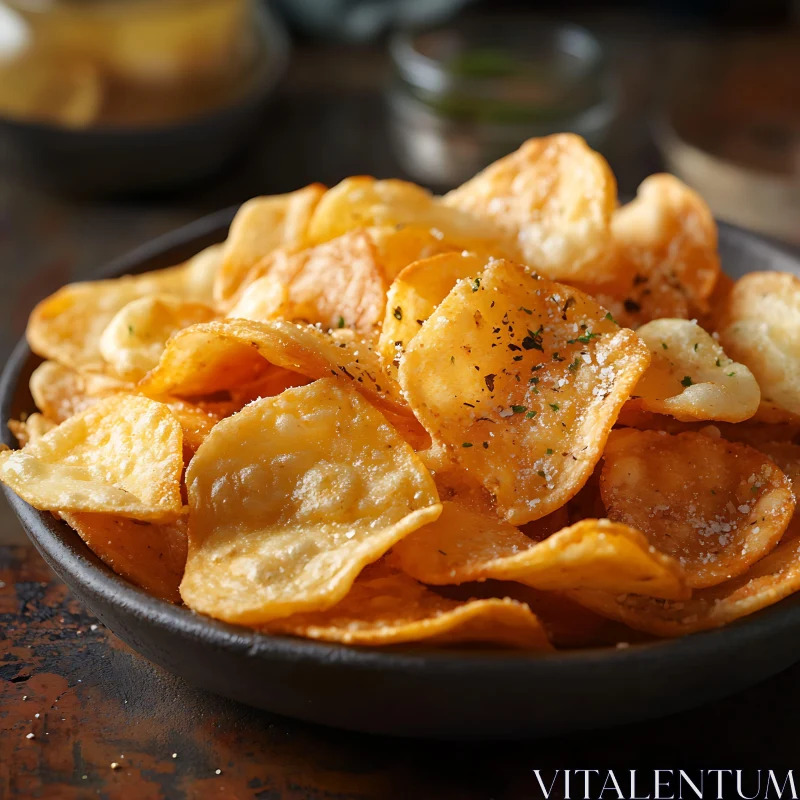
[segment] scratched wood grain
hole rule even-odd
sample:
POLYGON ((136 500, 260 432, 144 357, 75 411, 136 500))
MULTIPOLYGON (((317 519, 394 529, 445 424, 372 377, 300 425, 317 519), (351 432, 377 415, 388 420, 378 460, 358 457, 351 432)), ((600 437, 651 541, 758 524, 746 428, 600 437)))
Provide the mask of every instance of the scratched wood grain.
POLYGON ((451 800, 539 798, 532 769, 660 767, 800 767, 800 734, 795 721, 800 711, 800 667, 786 672, 766 684, 710 707, 657 722, 546 741, 478 743, 430 742, 385 738, 334 731, 257 711, 193 688, 135 654, 95 620, 50 572, 33 549, 27 547, 0 547, 0 800, 43 798, 50 800, 206 800, 210 798, 277 800, 380 800, 398 798, 433 798, 451 800))

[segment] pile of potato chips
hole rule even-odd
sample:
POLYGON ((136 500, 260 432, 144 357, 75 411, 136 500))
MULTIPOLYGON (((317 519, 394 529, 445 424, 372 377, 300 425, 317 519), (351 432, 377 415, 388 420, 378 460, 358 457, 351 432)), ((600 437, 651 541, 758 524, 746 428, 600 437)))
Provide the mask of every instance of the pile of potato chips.
POLYGON ((44 359, 29 386, 39 412, 10 423, 23 449, 0 452, 0 479, 28 502, 65 520, 109 567, 151 593, 219 619, 267 631, 359 645, 469 642, 538 650, 607 645, 718 627, 778 601, 800 588, 800 529, 794 522, 800 449, 800 279, 788 274, 755 271, 735 284, 720 271, 715 223, 702 199, 671 175, 648 177, 631 203, 619 207, 614 177, 604 159, 571 134, 528 142, 443 198, 403 181, 353 177, 330 189, 315 184, 284 196, 256 198, 241 206, 226 241, 169 270, 63 287, 33 310, 27 333, 31 348, 44 359))

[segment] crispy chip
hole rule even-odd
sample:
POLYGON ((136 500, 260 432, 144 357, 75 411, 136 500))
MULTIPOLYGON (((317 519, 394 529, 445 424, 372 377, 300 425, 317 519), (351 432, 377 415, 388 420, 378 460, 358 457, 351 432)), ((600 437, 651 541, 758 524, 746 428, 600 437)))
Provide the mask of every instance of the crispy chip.
POLYGON ((474 281, 462 281, 455 287, 413 339, 400 366, 399 379, 411 407, 434 441, 446 449, 449 458, 486 486, 496 497, 498 510, 510 522, 518 524, 540 518, 566 503, 583 485, 599 459, 608 434, 624 401, 649 362, 649 352, 632 331, 619 328, 593 300, 576 290, 526 273, 523 268, 509 262, 495 261, 474 281))
POLYGON ((358 578, 345 598, 327 611, 294 615, 270 624, 266 630, 271 633, 289 634, 353 645, 373 646, 422 641, 433 644, 474 643, 490 643, 533 650, 553 650, 540 623, 526 604, 509 599, 494 598, 462 602, 446 599, 411 578, 379 562, 366 568, 358 578))
POLYGON ((329 242, 297 252, 278 251, 264 259, 251 274, 255 280, 248 285, 227 316, 263 320, 280 318, 321 324, 326 329, 348 327, 364 333, 371 333, 382 320, 388 284, 376 250, 367 232, 357 228, 329 242))
POLYGON ((60 515, 80 536, 90 549, 109 567, 124 578, 159 598, 175 603, 180 603, 179 586, 185 566, 187 549, 186 520, 179 519, 171 523, 153 524, 108 514, 90 513, 65 513, 60 515))
POLYGON ((696 433, 669 434, 628 429, 615 431, 608 440, 601 478, 601 493, 609 518, 637 528, 661 551, 678 559, 685 570, 687 584, 694 588, 710 587, 744 573, 748 567, 775 547, 792 517, 795 504, 790 482, 774 464, 753 448, 696 433))
POLYGON ((649 175, 640 185, 635 199, 615 211, 611 223, 615 240, 622 249, 624 258, 632 262, 636 274, 652 282, 657 275, 665 284, 675 288, 695 304, 700 305, 711 295, 721 270, 717 249, 717 229, 709 208, 699 195, 676 177, 666 174, 649 175))
POLYGON ((604 158, 588 147, 583 139, 573 134, 558 134, 552 136, 528 140, 518 150, 493 164, 443 198, 444 205, 463 210, 477 217, 491 219, 516 241, 525 263, 554 279, 567 281, 583 279, 619 280, 619 268, 627 268, 626 264, 610 257, 613 250, 609 223, 617 201, 616 180, 604 158))
POLYGON ((412 450, 381 415, 354 390, 331 378, 250 404, 239 413, 217 425, 193 458, 186 475, 189 498, 189 559, 180 592, 191 608, 231 622, 261 624, 296 612, 324 610, 342 600, 362 568, 377 559, 404 536, 437 517, 441 510, 432 478, 412 450))
POLYGON ((0 452, 0 479, 28 503, 41 510, 108 513, 140 520, 166 521, 177 518, 182 512, 180 481, 183 468, 181 427, 166 406, 143 397, 125 395, 104 399, 85 411, 67 420, 21 451, 0 452))
POLYGON ((152 295, 131 301, 116 314, 102 333, 99 344, 101 353, 113 374, 126 381, 136 382, 157 365, 167 341, 172 334, 193 324, 210 321, 217 317, 214 309, 202 303, 188 301, 167 295, 152 295))
POLYGON ((779 422, 800 417, 800 279, 787 273, 769 272, 754 272, 737 281, 721 314, 719 333, 722 345, 730 355, 750 368, 761 388, 762 402, 759 418, 766 422, 779 422))
POLYGON ((760 392, 757 382, 747 367, 731 360, 716 341, 693 321, 674 319, 660 319, 646 324, 637 330, 637 334, 650 348, 652 358, 651 363, 634 390, 637 399, 629 401, 647 411, 670 415, 682 421, 709 420, 740 422, 753 416, 758 408, 760 392))
POLYGON ((544 590, 564 591, 569 589, 590 588, 613 592, 634 592, 672 599, 688 596, 681 569, 675 560, 656 551, 639 531, 607 520, 585 520, 536 542, 509 524, 451 502, 444 502, 441 517, 397 544, 393 552, 403 570, 418 580, 433 585, 462 583, 490 579, 515 581, 544 590))
POLYGON ((591 611, 560 593, 540 590, 515 582, 487 580, 483 582, 438 587, 436 591, 453 600, 477 599, 503 597, 525 603, 537 617, 545 630, 548 640, 559 649, 568 648, 614 646, 620 643, 629 644, 652 640, 651 636, 591 611))
POLYGON ((383 372, 379 359, 369 344, 345 330, 329 335, 313 327, 280 321, 258 322, 236 319, 197 325, 183 330, 171 338, 158 366, 142 380, 140 390, 154 398, 166 394, 189 397, 233 389, 265 379, 275 368, 287 369, 315 379, 334 375, 348 381, 375 401, 402 413, 408 413, 398 385, 383 372))
POLYGON ((512 239, 506 236, 500 228, 485 217, 478 217, 438 203, 430 193, 415 184, 399 180, 379 180, 364 176, 347 178, 327 192, 314 211, 309 228, 309 239, 316 244, 334 239, 356 228, 366 227, 411 226, 428 230, 433 235, 461 250, 465 249, 482 253, 492 253, 499 257, 517 257, 518 251, 512 239))
POLYGON ((385 302, 386 308, 377 348, 387 370, 393 373, 399 365, 399 359, 414 336, 459 280, 477 275, 486 266, 486 259, 469 253, 446 253, 415 262, 404 269, 392 284, 385 302))
POLYGON ((35 369, 30 378, 30 391, 37 408, 49 419, 55 422, 61 422, 89 407, 101 399, 123 391, 131 391, 133 387, 119 380, 89 373, 83 374, 52 361, 45 361, 35 369))
POLYGON ((325 187, 320 184, 310 184, 304 188, 288 194, 253 198, 241 206, 232 222, 221 263, 213 288, 213 295, 217 304, 226 305, 236 293, 251 269, 263 258, 279 247, 286 245, 302 245, 306 240, 307 227, 314 209, 325 192, 325 187))
POLYGON ((689 600, 678 602, 660 600, 636 595, 616 596, 602 592, 580 591, 570 592, 569 597, 595 612, 624 623, 636 629, 664 637, 678 636, 722 626, 776 603, 800 589, 800 539, 795 536, 786 540, 742 575, 710 588, 695 591, 689 600))
POLYGON ((28 444, 36 441, 55 426, 56 424, 39 413, 34 413, 27 416, 26 420, 9 420, 8 425, 10 430, 17 440, 21 448, 28 444))
POLYGON ((99 373, 108 373, 108 367, 100 348, 100 337, 115 315, 131 301, 153 294, 164 294, 202 303, 210 303, 209 275, 215 271, 221 251, 217 245, 206 250, 179 266, 135 276, 125 276, 117 279, 69 284, 39 303, 31 314, 26 333, 31 349, 39 355, 78 370, 99 373))

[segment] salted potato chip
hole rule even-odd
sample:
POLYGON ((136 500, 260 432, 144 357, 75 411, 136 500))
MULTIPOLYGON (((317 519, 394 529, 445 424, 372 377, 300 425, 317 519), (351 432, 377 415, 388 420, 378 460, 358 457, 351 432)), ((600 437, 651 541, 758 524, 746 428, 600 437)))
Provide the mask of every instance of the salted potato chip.
POLYGON ((561 591, 570 589, 591 588, 614 592, 634 592, 673 599, 688 596, 680 566, 675 560, 656 551, 639 531, 605 520, 584 520, 536 542, 511 525, 451 502, 443 502, 443 511, 439 518, 397 544, 393 552, 403 570, 418 580, 428 584, 458 584, 489 579, 517 581, 540 589, 561 591))
POLYGON ((11 419, 8 423, 9 428, 17 440, 21 448, 40 439, 43 435, 56 426, 56 423, 48 419, 39 413, 34 413, 29 415, 23 420, 11 419))
POLYGON ((34 403, 44 416, 55 422, 61 422, 77 413, 81 412, 101 399, 123 391, 131 391, 134 387, 119 380, 89 373, 83 374, 52 361, 45 361, 36 368, 31 376, 29 386, 34 403))
POLYGON ((166 394, 189 397, 233 389, 266 379, 270 371, 286 369, 314 379, 333 375, 353 383, 354 387, 379 403, 403 413, 408 413, 398 385, 384 373, 378 358, 368 343, 346 330, 326 334, 311 326, 279 321, 256 322, 248 320, 235 319, 197 325, 183 330, 171 338, 158 366, 144 378, 139 387, 145 394, 156 397, 166 394))
POLYGON ((219 269, 214 284, 213 295, 217 304, 226 305, 234 295, 249 272, 260 260, 282 245, 305 244, 308 224, 315 207, 325 192, 325 187, 320 184, 310 184, 302 189, 284 195, 255 197, 241 206, 232 222, 219 269))
POLYGON ((186 473, 189 502, 189 556, 180 594, 191 608, 231 622, 257 625, 295 613, 328 609, 344 598, 360 571, 409 533, 436 518, 441 510, 433 481, 417 456, 380 413, 351 388, 333 379, 325 379, 252 403, 232 417, 218 424, 197 452, 186 473))
POLYGON ((486 266, 486 259, 469 253, 446 253, 418 261, 405 268, 392 283, 385 302, 385 313, 377 347, 379 353, 389 371, 395 370, 405 349, 422 325, 449 293, 459 280, 477 275, 486 266))
POLYGON ((582 138, 572 133, 527 140, 518 150, 495 162, 461 186, 445 195, 443 203, 478 217, 491 219, 516 241, 524 262, 551 278, 566 281, 590 277, 603 280, 619 280, 618 270, 626 265, 610 257, 612 249, 610 221, 617 202, 616 180, 604 158, 589 148, 582 138))
POLYGON ((379 325, 383 315, 388 284, 376 250, 367 232, 361 229, 356 229, 326 243, 294 253, 278 252, 262 260, 254 273, 260 277, 247 288, 228 316, 261 319, 281 318, 321 324, 325 329, 347 327, 369 334, 379 325), (270 316, 254 316, 253 311, 259 311, 270 316))
POLYGON ((101 335, 99 344, 101 353, 113 373, 123 380, 137 382, 151 369, 156 366, 167 341, 172 334, 193 324, 211 321, 217 316, 214 309, 202 303, 188 301, 167 295, 152 295, 133 300, 121 309, 112 319, 101 335))
POLYGON ((624 401, 649 362, 649 351, 631 330, 620 329, 591 298, 571 288, 530 274, 512 262, 494 261, 473 281, 460 281, 413 338, 400 365, 399 379, 414 414, 453 462, 468 472, 495 495, 498 512, 515 525, 543 517, 569 500, 582 487, 600 457, 607 436, 624 401))
POLYGON ((778 542, 792 517, 795 501, 789 480, 770 460, 753 448, 696 433, 666 434, 658 431, 616 430, 608 440, 601 477, 601 494, 610 519, 638 528, 657 549, 677 559, 685 569, 687 585, 693 588, 709 587, 745 572, 749 566, 769 552, 778 542))
POLYGON ((721 316, 719 330, 720 341, 730 356, 750 367, 761 388, 763 420, 776 422, 800 416, 800 279, 787 273, 769 272, 756 272, 746 275, 735 283, 721 316))
POLYGON ((70 418, 24 449, 0 452, 0 479, 28 503, 40 510, 108 513, 140 520, 167 521, 179 517, 182 511, 180 484, 183 467, 181 427, 166 406, 143 397, 124 395, 104 399, 83 412, 70 418))
POLYGON ((680 636, 725 625, 776 603, 800 589, 800 538, 793 536, 779 544, 773 551, 753 565, 743 574, 713 587, 695 591, 690 599, 678 602, 661 600, 635 595, 614 595, 603 592, 581 591, 570 592, 569 597, 595 612, 624 623, 635 629, 665 637, 680 636))
POLYGON ((98 373, 108 373, 109 369, 100 348, 100 340, 103 332, 117 313, 131 301, 153 294, 171 295, 188 301, 210 303, 209 274, 216 270, 220 252, 218 245, 207 249, 182 265, 135 276, 125 276, 114 279, 69 284, 39 303, 30 316, 26 333, 31 350, 44 358, 50 359, 77 370, 98 373))
POLYGON ((473 643, 490 643, 533 650, 552 651, 543 627, 527 605, 510 599, 491 598, 461 602, 444 598, 403 573, 379 563, 366 567, 343 600, 326 611, 298 614, 271 623, 265 630, 270 633, 288 634, 355 645, 375 646, 424 641, 432 644, 473 643))
POLYGON ((651 363, 634 390, 637 399, 631 401, 646 411, 670 415, 682 421, 711 420, 738 422, 751 418, 757 411, 760 399, 759 385, 747 367, 730 359, 719 344, 705 331, 694 322, 680 319, 660 319, 645 324, 636 331, 651 351, 651 363))
POLYGON ((356 228, 365 227, 410 226, 427 229, 436 237, 463 249, 486 253, 491 252, 500 257, 517 257, 518 250, 513 240, 488 218, 474 215, 441 204, 426 190, 415 184, 399 180, 379 180, 365 176, 348 177, 327 192, 314 211, 309 227, 309 239, 316 244, 334 239, 356 228))
MULTIPOLYGON (((389 282, 393 282, 404 268, 417 261, 445 253, 462 252, 465 247, 460 238, 448 239, 441 231, 418 225, 399 224, 395 225, 374 226, 368 229, 369 236, 376 250, 378 259, 389 282)), ((471 249, 488 258, 498 248, 490 238, 485 241, 477 240, 470 243, 471 249)))
POLYGON ((711 211, 699 195, 676 177, 666 174, 650 175, 639 185, 636 199, 614 211, 611 223, 614 239, 621 248, 625 258, 632 262, 636 274, 652 280, 655 275, 661 277, 666 284, 676 288, 695 304, 702 304, 712 293, 720 272, 720 264, 717 249, 717 230, 711 211))
POLYGON ((115 572, 137 586, 162 599, 175 603, 180 603, 179 586, 185 566, 187 549, 186 519, 179 519, 169 523, 149 523, 109 514, 91 513, 63 513, 59 514, 71 528, 76 531, 95 555, 115 572))

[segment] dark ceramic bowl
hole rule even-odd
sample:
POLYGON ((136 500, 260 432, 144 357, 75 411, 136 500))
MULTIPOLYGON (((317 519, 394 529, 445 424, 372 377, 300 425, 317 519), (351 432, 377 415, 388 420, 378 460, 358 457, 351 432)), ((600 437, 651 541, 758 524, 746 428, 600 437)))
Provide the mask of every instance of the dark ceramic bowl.
POLYGON ((0 116, 0 141, 3 147, 4 165, 29 180, 64 194, 88 197, 156 192, 193 184, 220 172, 257 134, 265 115, 265 110, 288 64, 289 42, 280 22, 265 4, 261 4, 256 19, 256 31, 263 52, 253 70, 250 88, 229 105, 165 125, 119 126, 106 125, 81 129, 0 116))
MULTIPOLYGON (((96 558, 73 531, 47 513, 39 513, 8 490, 4 491, 31 540, 51 567, 104 624, 139 653, 190 682, 227 697, 288 716, 353 730, 408 736, 474 738, 541 736, 615 725, 666 715, 721 698, 773 675, 800 659, 800 594, 723 629, 622 649, 596 649, 540 655, 522 653, 414 648, 362 649, 278 636, 267 636, 207 618, 151 597, 112 572, 96 558)), ((229 210, 206 218, 159 239, 108 266, 105 276, 139 272, 171 265, 224 238, 234 212, 229 210)), ((734 278, 750 270, 782 270, 800 274, 800 258, 767 241, 727 225, 720 225, 720 247, 725 270, 734 278)), ((34 408, 27 388, 29 375, 39 361, 21 340, 7 364, 0 383, 0 412, 4 422, 34 408)), ((15 446, 4 424, 3 440, 15 446)))

